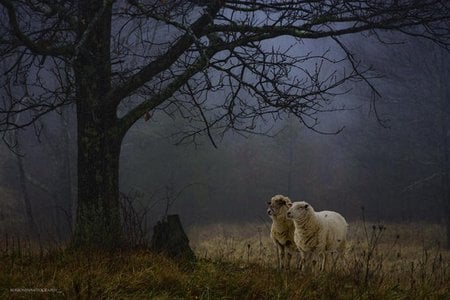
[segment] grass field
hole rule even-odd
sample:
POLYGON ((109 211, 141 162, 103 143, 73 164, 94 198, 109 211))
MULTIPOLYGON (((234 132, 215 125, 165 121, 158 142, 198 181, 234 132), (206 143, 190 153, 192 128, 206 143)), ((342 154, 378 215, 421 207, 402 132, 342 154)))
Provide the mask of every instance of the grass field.
POLYGON ((106 253, 85 253, 60 250, 31 251, 27 248, 3 251, 0 260, 0 299, 65 298, 95 299, 99 298, 172 299, 450 299, 450 252, 443 249, 445 234, 444 227, 430 224, 377 224, 351 223, 345 263, 328 272, 313 274, 306 274, 294 269, 287 271, 277 271, 276 266, 276 251, 268 235, 270 224, 253 224, 218 224, 188 228, 187 232, 198 258, 196 262, 178 262, 142 249, 112 254, 106 253))

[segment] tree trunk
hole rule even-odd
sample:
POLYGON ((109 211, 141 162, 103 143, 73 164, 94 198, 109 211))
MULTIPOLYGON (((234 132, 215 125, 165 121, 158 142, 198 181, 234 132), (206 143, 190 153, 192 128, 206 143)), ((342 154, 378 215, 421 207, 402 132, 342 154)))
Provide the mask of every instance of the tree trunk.
POLYGON ((75 230, 73 241, 74 247, 113 249, 120 247, 123 243, 119 197, 119 163, 120 149, 124 131, 119 129, 116 108, 105 96, 111 89, 111 66, 110 49, 112 1, 92 0, 80 0, 78 4, 79 18, 79 32, 80 48, 74 64, 76 90, 78 159, 78 199, 75 230), (92 33, 85 35, 93 23, 94 25, 92 33))
POLYGON ((20 191, 21 189, 24 204, 25 214, 28 230, 29 235, 36 235, 39 240, 39 231, 36 223, 33 216, 32 207, 28 191, 26 173, 24 167, 23 158, 20 152, 21 150, 18 132, 13 132, 13 137, 12 135, 13 142, 16 146, 16 152, 14 153, 16 160, 19 173, 19 177, 20 191))
POLYGON ((75 211, 74 209, 76 196, 76 187, 75 181, 76 177, 76 173, 73 166, 74 165, 73 154, 71 144, 72 141, 70 133, 70 127, 68 121, 64 118, 68 118, 68 114, 62 114, 60 117, 60 122, 62 130, 61 135, 61 141, 63 145, 62 149, 63 171, 61 175, 65 177, 65 188, 62 196, 66 199, 66 208, 64 212, 67 220, 70 236, 73 232, 75 211))
MULTIPOLYGON (((86 120, 79 120, 78 137, 78 201, 74 241, 74 247, 95 248, 102 248, 113 249, 123 246, 123 241, 119 197, 119 159, 122 136, 103 128, 98 128, 86 120)), ((84 117, 79 115, 79 119, 84 117)))
POLYGON ((27 223, 29 234, 35 236, 36 234, 39 239, 39 231, 33 215, 31 203, 26 182, 27 181, 23 163, 23 159, 20 154, 15 154, 18 168, 19 170, 19 178, 20 186, 23 198, 27 223))

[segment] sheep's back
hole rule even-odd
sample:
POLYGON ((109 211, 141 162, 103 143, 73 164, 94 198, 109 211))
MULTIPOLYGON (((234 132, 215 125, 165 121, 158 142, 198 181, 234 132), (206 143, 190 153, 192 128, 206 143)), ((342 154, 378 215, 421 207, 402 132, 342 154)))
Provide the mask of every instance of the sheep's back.
POLYGON ((327 232, 327 240, 331 241, 332 244, 338 243, 345 242, 346 238, 348 225, 344 217, 338 213, 333 211, 323 211, 315 213, 320 220, 327 232))

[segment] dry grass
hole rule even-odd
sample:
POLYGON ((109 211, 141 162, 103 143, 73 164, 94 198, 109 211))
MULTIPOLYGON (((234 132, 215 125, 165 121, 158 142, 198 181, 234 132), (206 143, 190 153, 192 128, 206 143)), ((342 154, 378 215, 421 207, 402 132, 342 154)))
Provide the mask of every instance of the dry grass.
POLYGON ((111 254, 103 253, 73 253, 61 250, 47 252, 40 255, 27 252, 4 253, 0 257, 0 299, 59 298, 76 298, 89 299, 93 298, 178 299, 450 299, 450 253, 441 248, 444 241, 444 229, 438 225, 420 224, 399 225, 395 224, 368 226, 365 232, 363 223, 352 223, 350 229, 350 240, 347 251, 345 264, 329 272, 316 274, 305 274, 295 270, 284 272, 275 270, 276 251, 268 236, 268 224, 221 224, 189 228, 188 234, 199 259, 193 263, 177 262, 160 255, 144 250, 111 254), (41 287, 48 290, 35 290, 41 287))
MULTIPOLYGON (((356 285, 365 287, 368 291, 379 292, 386 296, 392 291, 395 297, 414 298, 450 298, 450 252, 444 248, 445 242, 445 228, 439 225, 422 223, 400 224, 366 224, 362 222, 355 222, 350 224, 345 260, 331 272, 319 276, 334 276, 341 277, 348 281, 342 286, 349 286, 356 285)), ((217 224, 208 226, 191 228, 188 234, 192 237, 191 243, 197 254, 203 258, 221 262, 231 262, 245 264, 255 263, 268 269, 276 267, 276 248, 269 237, 270 223, 261 224, 217 224)), ((369 297, 370 292, 355 297, 369 297)), ((298 277, 305 275, 294 271, 298 277)))
MULTIPOLYGON (((247 261, 265 264, 275 264, 276 256, 276 249, 270 238, 270 223, 224 224, 219 223, 205 226, 194 226, 188 229, 188 234, 191 240, 191 244, 197 255, 203 258, 210 258, 215 260, 240 261, 247 261)), ((380 253, 389 254, 390 260, 397 261, 398 256, 407 259, 420 259, 424 253, 439 253, 449 258, 449 252, 445 251, 445 228, 439 225, 414 223, 410 224, 365 224, 362 222, 354 222, 349 225, 347 248, 347 255, 360 251, 367 250, 372 235, 380 235, 379 239, 376 244, 376 250, 380 253)))

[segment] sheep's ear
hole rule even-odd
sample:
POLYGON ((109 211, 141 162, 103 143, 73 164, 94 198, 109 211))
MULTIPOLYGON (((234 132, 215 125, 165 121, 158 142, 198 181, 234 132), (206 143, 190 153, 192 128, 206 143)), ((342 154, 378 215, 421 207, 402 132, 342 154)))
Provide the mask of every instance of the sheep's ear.
POLYGON ((308 204, 305 204, 304 208, 306 209, 310 206, 308 204))
POLYGON ((289 207, 292 207, 292 203, 287 203, 288 208, 289 207))

